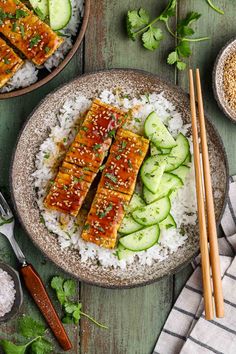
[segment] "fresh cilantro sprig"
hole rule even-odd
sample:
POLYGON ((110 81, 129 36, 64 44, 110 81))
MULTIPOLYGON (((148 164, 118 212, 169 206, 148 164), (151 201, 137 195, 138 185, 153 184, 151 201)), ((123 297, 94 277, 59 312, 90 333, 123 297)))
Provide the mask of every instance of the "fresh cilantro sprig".
POLYGON ((127 29, 128 36, 133 40, 135 40, 141 35, 143 45, 146 49, 153 50, 157 49, 164 37, 162 29, 156 26, 157 21, 164 23, 169 34, 178 40, 178 44, 175 49, 168 57, 167 62, 172 65, 175 64, 178 69, 181 70, 185 69, 186 65, 183 61, 183 58, 188 58, 191 54, 191 50, 188 42, 198 42, 207 40, 210 37, 190 38, 194 33, 194 31, 191 27, 192 23, 199 19, 201 15, 195 12, 190 12, 184 19, 179 22, 175 31, 171 30, 169 23, 169 19, 175 15, 176 11, 177 0, 169 0, 167 6, 161 14, 152 20, 150 22, 150 17, 148 13, 145 9, 141 8, 137 10, 128 11, 126 19, 127 29))
POLYGON ((61 321, 64 323, 72 323, 77 324, 82 316, 86 317, 98 326, 107 329, 108 327, 98 322, 93 318, 87 314, 82 311, 82 304, 79 302, 74 302, 73 299, 76 294, 76 282, 70 279, 66 280, 59 276, 54 276, 51 281, 51 286, 56 292, 57 297, 64 310, 65 314, 61 321))
POLYGON ((224 15, 224 11, 215 5, 213 3, 211 0, 206 0, 208 4, 212 9, 220 14, 224 15))
MULTIPOLYGON (((192 54, 189 43, 189 38, 185 37, 187 36, 191 36, 195 33, 191 26, 191 25, 201 17, 201 14, 200 14, 196 12, 191 12, 189 13, 188 13, 184 19, 183 19, 177 24, 176 33, 170 33, 178 39, 178 43, 174 51, 172 51, 169 55, 167 59, 167 63, 171 65, 175 64, 178 70, 183 70, 186 68, 186 64, 183 60, 183 58, 187 58, 192 54)), ((200 41, 208 39, 208 37, 204 37, 200 38, 197 38, 199 39, 193 38, 190 40, 194 41, 192 40, 200 41)))
POLYGON ((128 11, 126 19, 127 31, 128 35, 132 40, 136 40, 138 35, 142 34, 142 41, 144 47, 150 50, 154 50, 158 48, 163 37, 163 33, 161 29, 154 26, 155 23, 159 21, 166 21, 170 17, 174 15, 176 4, 176 0, 170 0, 167 6, 163 12, 157 17, 150 21, 150 17, 148 13, 145 9, 141 8, 137 10, 128 11))
POLYGON ((23 316, 25 317, 20 318, 18 326, 19 328, 19 332, 22 336, 29 340, 25 344, 17 345, 10 341, 3 339, 0 340, 0 345, 4 351, 5 354, 24 354, 28 352, 35 354, 47 354, 52 353, 53 349, 52 345, 45 337, 46 327, 41 323, 28 316, 23 316))

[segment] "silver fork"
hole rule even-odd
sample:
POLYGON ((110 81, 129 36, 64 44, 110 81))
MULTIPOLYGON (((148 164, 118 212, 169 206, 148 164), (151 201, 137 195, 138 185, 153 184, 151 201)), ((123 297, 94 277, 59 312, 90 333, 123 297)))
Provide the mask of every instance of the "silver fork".
POLYGON ((2 194, 0 193, 0 233, 6 237, 9 241, 19 262, 20 262, 22 266, 26 266, 27 265, 25 256, 17 243, 14 237, 14 228, 15 222, 13 214, 2 194))
POLYGON ((14 226, 15 222, 13 214, 8 204, 3 196, 0 191, 0 234, 4 235, 9 241, 19 262, 21 265, 20 269, 20 273, 24 280, 25 285, 27 289, 33 298, 36 304, 39 308, 41 312, 51 329, 59 343, 64 350, 68 350, 72 348, 72 345, 70 341, 50 299, 40 277, 31 264, 28 264, 24 255, 22 251, 16 241, 14 237, 14 226))

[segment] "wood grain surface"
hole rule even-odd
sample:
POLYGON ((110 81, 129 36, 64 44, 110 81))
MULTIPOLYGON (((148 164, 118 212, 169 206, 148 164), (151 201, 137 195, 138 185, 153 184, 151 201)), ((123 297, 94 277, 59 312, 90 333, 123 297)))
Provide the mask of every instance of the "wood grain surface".
MULTIPOLYGON (((179 72, 165 63, 168 52, 174 47, 174 41, 168 34, 157 52, 150 52, 144 49, 139 42, 133 42, 127 39, 125 31, 125 14, 128 10, 142 6, 148 9, 153 16, 166 5, 167 0, 121 0, 117 1, 103 0, 91 0, 91 14, 84 42, 77 54, 60 75, 45 86, 26 96, 0 102, 0 189, 9 199, 9 170, 11 157, 18 133, 28 115, 44 96, 62 84, 79 74, 106 68, 126 67, 143 69, 157 74, 163 78, 188 90, 187 72, 179 72)), ((83 310, 109 326, 108 330, 98 328, 86 319, 82 319, 78 328, 68 328, 74 347, 69 353, 80 354, 147 354, 151 353, 163 325, 171 308, 183 285, 191 273, 190 265, 174 276, 168 277, 152 285, 129 290, 113 290, 103 289, 82 283, 78 284, 78 297, 83 304, 83 310)), ((219 15, 207 6, 206 1, 180 0, 178 10, 178 18, 182 17, 190 10, 198 11, 203 14, 196 29, 196 36, 203 36, 208 35, 212 38, 206 42, 192 45, 193 54, 189 62, 192 67, 197 66, 201 69, 205 102, 205 109, 210 119, 216 126, 223 140, 229 160, 230 174, 236 173, 236 127, 223 114, 219 109, 213 97, 211 79, 213 64, 218 52, 225 42, 234 36, 236 32, 235 18, 235 5, 233 1, 217 0, 217 4, 225 10, 225 16, 219 15)), ((16 226, 16 237, 23 249, 28 259, 41 275, 48 288, 51 276, 57 274, 66 275, 40 253, 31 242, 20 226, 16 226)), ((16 266, 14 256, 6 240, 0 236, 0 259, 16 266)), ((12 320, 9 324, 0 326, 0 338, 19 339, 16 333, 16 320, 12 320)), ((40 319, 40 314, 28 295, 24 291, 24 304, 22 312, 40 319)), ((49 288, 52 299, 59 309, 54 296, 49 288)), ((58 346, 54 353, 61 353, 58 346)))

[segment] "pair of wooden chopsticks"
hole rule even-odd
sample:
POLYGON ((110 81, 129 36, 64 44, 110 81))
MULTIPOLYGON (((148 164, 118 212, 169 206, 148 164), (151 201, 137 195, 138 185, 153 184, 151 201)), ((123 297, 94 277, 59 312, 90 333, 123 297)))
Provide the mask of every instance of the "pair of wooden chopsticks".
POLYGON ((216 317, 224 317, 224 303, 221 278, 219 254, 217 236, 212 188, 206 132, 202 93, 199 69, 196 69, 196 83, 199 121, 201 148, 202 150, 202 161, 204 163, 201 166, 198 133, 194 85, 193 72, 190 68, 189 73, 190 101, 192 126, 195 174, 198 211, 199 228, 200 234, 200 245, 203 285, 203 290, 205 309, 205 318, 209 320, 213 319, 214 315, 211 278, 210 269, 210 265, 212 270, 213 289, 213 293, 215 304, 216 317), (205 200, 204 201, 204 190, 205 192, 205 200), (202 167, 203 165, 203 174, 202 171, 202 167), (206 208, 205 205, 205 201, 206 200, 206 208))

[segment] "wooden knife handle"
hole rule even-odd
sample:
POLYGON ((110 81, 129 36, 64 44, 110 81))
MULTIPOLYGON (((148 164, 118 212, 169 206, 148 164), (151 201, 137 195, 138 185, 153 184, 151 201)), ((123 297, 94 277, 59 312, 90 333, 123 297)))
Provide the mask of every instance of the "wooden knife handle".
POLYGON ((69 350, 73 347, 62 324, 60 319, 57 314, 52 303, 42 282, 39 276, 31 264, 26 265, 21 267, 20 272, 24 280, 25 285, 27 289, 33 298, 51 329, 60 345, 65 351, 69 350))

